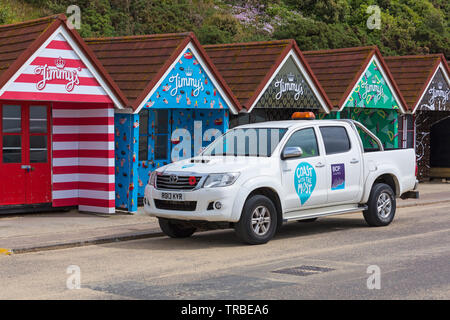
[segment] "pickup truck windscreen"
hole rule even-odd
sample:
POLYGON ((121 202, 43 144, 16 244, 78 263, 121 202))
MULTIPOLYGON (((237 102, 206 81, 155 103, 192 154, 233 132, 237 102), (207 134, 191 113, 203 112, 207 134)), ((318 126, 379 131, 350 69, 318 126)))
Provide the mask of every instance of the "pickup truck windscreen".
POLYGON ((270 157, 277 146, 285 134, 287 130, 286 128, 237 128, 229 131, 217 139, 203 152, 202 156, 241 156, 264 157, 270 157))

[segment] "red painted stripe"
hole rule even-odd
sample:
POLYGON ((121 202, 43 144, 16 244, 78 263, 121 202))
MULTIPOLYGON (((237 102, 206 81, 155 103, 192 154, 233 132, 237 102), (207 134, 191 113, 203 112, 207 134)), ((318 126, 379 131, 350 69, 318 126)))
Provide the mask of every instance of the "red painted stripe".
POLYGON ((52 40, 46 47, 46 48, 53 49, 68 50, 72 50, 72 48, 66 41, 56 40, 52 40))
POLYGON ((54 117, 53 120, 53 125, 67 125, 71 126, 76 125, 113 125, 114 123, 114 117, 103 117, 81 118, 60 118, 54 117))
POLYGON ((65 93, 54 93, 32 92, 24 92, 8 91, 3 93, 1 97, 2 99, 21 100, 30 100, 34 101, 38 100, 43 101, 55 101, 78 102, 82 102, 105 103, 112 103, 112 100, 106 95, 81 94, 65 93))
POLYGON ((80 141, 90 141, 94 142, 105 141, 114 141, 114 134, 112 133, 110 134, 53 134, 53 141, 56 142, 61 142, 80 141))
MULTIPOLYGON (((28 83, 33 83, 33 84, 37 83, 42 80, 42 76, 41 75, 31 74, 22 74, 13 82, 28 83)), ((100 87, 100 85, 95 78, 85 77, 79 77, 80 82, 79 85, 100 87)), ((64 79, 55 79, 48 83, 55 84, 66 85, 68 81, 64 79)))
POLYGON ((84 158, 82 157, 95 158, 114 158, 114 150, 53 150, 53 158, 66 158, 77 157, 84 158))
POLYGON ((58 167, 53 167, 53 174, 72 174, 76 173, 85 174, 93 174, 108 175, 112 175, 116 172, 114 172, 114 167, 92 166, 56 166, 58 167))
MULTIPOLYGON (((52 66, 56 67, 55 62, 58 58, 40 57, 36 57, 30 64, 30 65, 41 66, 45 65, 52 66)), ((63 59, 65 62, 65 68, 87 68, 83 62, 81 60, 77 59, 63 59)))
POLYGON ((79 204, 79 199, 77 198, 66 198, 64 199, 53 199, 52 204, 53 207, 72 206, 75 206, 79 204))
POLYGON ((101 207, 114 208, 115 206, 115 202, 114 198, 113 200, 93 199, 89 198, 79 198, 79 205, 94 206, 101 207))
POLYGON ((115 184, 113 183, 106 183, 88 182, 79 182, 79 189, 82 190, 87 190, 106 191, 114 191, 115 189, 115 184))
POLYGON ((58 183, 53 183, 53 191, 80 189, 84 190, 105 191, 114 191, 115 187, 115 183, 107 183, 87 182, 56 182, 58 183))
POLYGON ((75 181, 76 182, 54 182, 52 185, 53 192, 54 191, 69 190, 78 189, 79 187, 79 182, 75 181))

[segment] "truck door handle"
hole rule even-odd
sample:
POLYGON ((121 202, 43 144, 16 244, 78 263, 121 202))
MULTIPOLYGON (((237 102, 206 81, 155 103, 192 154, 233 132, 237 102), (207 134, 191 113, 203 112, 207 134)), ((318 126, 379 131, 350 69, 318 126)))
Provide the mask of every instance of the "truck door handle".
POLYGON ((359 160, 357 159, 353 159, 349 162, 352 164, 360 163, 359 162, 359 160))
POLYGON ((320 162, 315 165, 317 169, 318 168, 321 168, 325 166, 325 164, 324 164, 320 162))

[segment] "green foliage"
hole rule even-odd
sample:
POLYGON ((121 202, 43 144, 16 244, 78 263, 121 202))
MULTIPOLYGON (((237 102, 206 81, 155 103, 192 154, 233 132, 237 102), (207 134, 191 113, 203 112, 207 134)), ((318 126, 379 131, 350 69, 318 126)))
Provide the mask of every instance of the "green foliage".
POLYGON ((67 7, 74 3, 81 8, 81 27, 80 34, 84 37, 101 37, 190 31, 194 31, 203 44, 294 38, 302 50, 309 50, 371 45, 378 45, 384 55, 399 55, 442 52, 450 58, 450 30, 449 26, 450 8, 450 1, 444 0, 248 0, 79 0, 0 0, 0 23, 8 23, 50 14, 66 12, 67 7), (366 24, 370 15, 366 9, 371 5, 378 5, 381 10, 381 29, 369 29, 366 24), (251 16, 237 17, 236 8, 253 12, 251 16), (35 10, 23 10, 21 5, 35 10))
POLYGON ((450 2, 443 0, 394 0, 390 1, 334 0, 284 0, 270 6, 267 13, 280 21, 273 34, 275 38, 295 38, 302 50, 348 47, 359 45, 377 45, 384 55, 397 55, 435 53, 443 52, 448 58, 450 54, 450 35, 449 20, 450 2), (366 23, 370 15, 366 9, 371 5, 379 5, 381 12, 381 22, 380 29, 369 29, 366 23))
POLYGON ((0 4, 0 24, 4 24, 8 23, 9 17, 11 13, 10 14, 10 10, 9 6, 3 5, 5 4, 0 4))

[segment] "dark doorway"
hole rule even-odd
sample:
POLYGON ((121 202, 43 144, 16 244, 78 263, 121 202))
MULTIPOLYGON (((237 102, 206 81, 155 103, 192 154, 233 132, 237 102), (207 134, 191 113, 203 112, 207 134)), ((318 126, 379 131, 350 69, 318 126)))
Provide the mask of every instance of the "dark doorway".
POLYGON ((430 140, 430 163, 431 167, 450 168, 450 117, 437 123, 431 127, 430 140))

